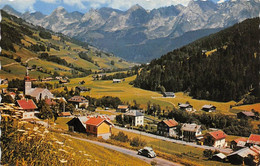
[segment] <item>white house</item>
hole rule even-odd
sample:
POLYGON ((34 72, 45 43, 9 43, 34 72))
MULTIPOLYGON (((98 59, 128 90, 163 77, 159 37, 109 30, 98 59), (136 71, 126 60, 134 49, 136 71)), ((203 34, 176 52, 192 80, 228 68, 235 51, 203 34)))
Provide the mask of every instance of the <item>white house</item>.
POLYGON ((128 116, 131 117, 132 121, 133 119, 133 125, 136 126, 140 126, 142 125, 143 127, 144 123, 144 115, 138 110, 130 110, 130 111, 124 114, 124 116, 128 116))

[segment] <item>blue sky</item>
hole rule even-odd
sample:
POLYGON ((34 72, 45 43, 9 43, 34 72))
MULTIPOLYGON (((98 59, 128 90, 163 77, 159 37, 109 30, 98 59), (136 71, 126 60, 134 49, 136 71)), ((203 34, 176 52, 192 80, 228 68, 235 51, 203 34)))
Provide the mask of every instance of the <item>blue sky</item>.
MULTIPOLYGON (((29 12, 39 11, 45 14, 50 14, 53 10, 59 6, 63 6, 66 10, 70 12, 75 11, 79 11, 83 13, 85 13, 91 8, 111 7, 116 9, 125 10, 129 9, 132 5, 138 4, 145 8, 146 9, 150 10, 156 8, 173 5, 181 4, 185 6, 189 3, 190 0, 0 0, 0 8, 7 4, 11 6, 15 9, 20 12, 31 11, 29 12)), ((215 1, 219 1, 217 0, 212 0, 215 1)))

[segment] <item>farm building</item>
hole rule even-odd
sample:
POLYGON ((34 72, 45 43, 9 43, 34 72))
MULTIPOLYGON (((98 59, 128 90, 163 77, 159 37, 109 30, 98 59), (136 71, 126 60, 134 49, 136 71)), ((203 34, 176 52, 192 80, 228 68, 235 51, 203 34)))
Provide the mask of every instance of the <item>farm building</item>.
POLYGON ((174 98, 175 96, 174 92, 163 92, 163 96, 165 97, 169 97, 174 98))
POLYGON ((212 158, 212 160, 224 162, 227 157, 225 154, 221 153, 216 153, 218 154, 214 154, 212 158))
POLYGON ((157 134, 169 137, 175 137, 175 138, 177 137, 176 128, 178 124, 178 122, 177 122, 173 119, 169 119, 171 120, 164 120, 158 123, 157 126, 157 134))
POLYGON ((231 141, 230 147, 234 150, 238 150, 243 148, 246 147, 247 139, 248 138, 241 137, 239 138, 238 138, 234 140, 231 141))
POLYGON ((22 100, 17 100, 17 105, 21 108, 18 108, 24 112, 20 112, 22 113, 22 119, 31 119, 35 118, 35 109, 37 109, 37 107, 33 100, 29 99, 20 99, 22 100))
POLYGON ((90 88, 85 87, 81 86, 78 86, 74 88, 76 89, 80 92, 85 92, 90 91, 90 88))
POLYGON ((113 83, 121 83, 123 81, 120 79, 113 79, 113 83))
POLYGON ((211 105, 204 105, 201 110, 208 112, 215 112, 216 111, 216 107, 215 106, 210 104, 211 105))
POLYGON ((185 111, 189 112, 193 111, 193 106, 189 104, 185 103, 187 104, 178 103, 179 109, 185 111))
POLYGON ((82 132, 85 133, 86 131, 86 121, 89 119, 85 116, 81 116, 83 117, 75 117, 68 122, 67 123, 69 130, 70 131, 74 132, 74 131, 78 132, 82 132))
POLYGON ((97 118, 95 117, 91 117, 93 118, 90 118, 85 122, 86 126, 86 130, 87 134, 96 136, 97 137, 102 137, 104 139, 109 139, 109 138, 111 135, 111 128, 113 125, 111 122, 105 119, 97 117, 97 118))
POLYGON ((244 148, 234 152, 227 156, 228 159, 230 163, 235 164, 243 164, 243 163, 247 165, 257 165, 258 161, 259 163, 260 147, 256 145, 253 146, 244 148))
POLYGON ((255 119, 255 117, 256 117, 254 113, 250 111, 243 111, 238 113, 237 112, 237 117, 238 119, 242 119, 242 118, 246 119, 250 118, 255 119))
POLYGON ((203 140, 204 140, 204 144, 210 146, 212 146, 218 148, 226 147, 227 145, 226 140, 225 142, 226 134, 221 130, 216 130, 218 131, 213 131, 205 134, 203 140))
POLYGON ((85 98, 81 96, 74 96, 67 101, 70 102, 76 107, 76 109, 84 107, 85 108, 87 108, 89 104, 88 100, 85 98))

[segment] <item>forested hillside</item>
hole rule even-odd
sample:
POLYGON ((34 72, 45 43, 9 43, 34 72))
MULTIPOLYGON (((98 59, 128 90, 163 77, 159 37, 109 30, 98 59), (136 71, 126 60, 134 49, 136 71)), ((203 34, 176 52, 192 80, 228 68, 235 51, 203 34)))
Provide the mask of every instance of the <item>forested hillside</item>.
POLYGON ((173 92, 182 91, 189 92, 192 97, 199 99, 206 99, 220 101, 239 100, 246 97, 245 102, 250 103, 256 102, 259 98, 259 83, 260 79, 259 75, 260 59, 260 47, 259 38, 260 40, 259 18, 255 18, 246 20, 229 28, 209 36, 196 41, 188 45, 170 52, 158 59, 153 60, 149 65, 144 66, 134 82, 134 86, 150 90, 158 90, 175 91, 173 92))
POLYGON ((58 76, 79 77, 88 75, 94 72, 99 72, 119 70, 131 67, 133 64, 130 63, 120 58, 114 56, 113 54, 104 52, 86 43, 78 41, 59 33, 55 33, 38 26, 35 26, 26 22, 20 18, 10 15, 3 11, 1 11, 2 16, 1 27, 1 38, 0 44, 2 49, 0 59, 2 65, 2 69, 0 72, 2 78, 23 78, 27 67, 30 67, 30 75, 35 78, 41 77, 42 78, 52 76, 58 76))

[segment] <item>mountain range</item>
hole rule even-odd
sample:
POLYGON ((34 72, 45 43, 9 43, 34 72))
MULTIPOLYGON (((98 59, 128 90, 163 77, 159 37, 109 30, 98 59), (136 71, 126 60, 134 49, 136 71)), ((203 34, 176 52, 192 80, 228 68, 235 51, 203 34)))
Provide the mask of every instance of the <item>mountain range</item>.
POLYGON ((249 18, 258 17, 260 9, 260 2, 257 0, 231 0, 220 3, 215 3, 210 0, 191 0, 187 6, 178 5, 158 8, 148 11, 139 5, 135 5, 125 11, 105 7, 98 9, 92 9, 84 14, 76 11, 69 13, 62 7, 58 7, 49 15, 45 15, 39 12, 30 13, 28 12, 21 14, 9 6, 5 6, 2 10, 22 18, 33 24, 38 25, 56 32, 60 32, 69 36, 89 43, 105 51, 111 52, 125 59, 138 62, 147 62, 164 54, 176 48, 178 48, 200 38, 219 31, 222 29, 249 18))

